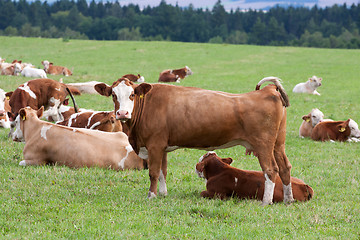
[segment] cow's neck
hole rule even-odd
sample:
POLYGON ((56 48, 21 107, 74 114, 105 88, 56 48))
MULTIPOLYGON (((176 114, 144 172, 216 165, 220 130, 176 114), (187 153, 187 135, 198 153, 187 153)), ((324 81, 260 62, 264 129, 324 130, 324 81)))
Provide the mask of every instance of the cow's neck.
POLYGON ((35 118, 32 116, 31 116, 23 122, 23 130, 22 128, 23 136, 26 143, 30 136, 34 135, 34 133, 41 130, 41 128, 43 125, 39 119, 35 118))

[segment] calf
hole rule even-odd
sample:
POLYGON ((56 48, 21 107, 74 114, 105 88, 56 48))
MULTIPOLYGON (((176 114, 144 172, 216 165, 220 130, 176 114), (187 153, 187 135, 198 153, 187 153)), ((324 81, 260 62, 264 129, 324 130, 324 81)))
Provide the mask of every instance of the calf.
POLYGON ((134 82, 141 83, 145 82, 145 81, 144 77, 139 74, 138 75, 130 74, 125 74, 127 75, 123 75, 122 78, 126 78, 131 81, 134 82))
POLYGON ((120 120, 116 120, 115 115, 113 111, 107 111, 109 112, 103 111, 82 111, 84 112, 75 113, 71 115, 68 119, 57 123, 56 124, 62 125, 70 127, 82 128, 98 130, 108 132, 115 132, 122 131, 122 126, 120 120))
MULTIPOLYGON (((208 152, 208 153, 199 158, 199 163, 196 164, 196 173, 202 178, 206 178, 206 191, 201 192, 202 197, 212 198, 217 197, 223 199, 234 196, 243 199, 247 198, 260 200, 263 198, 265 186, 264 185, 265 179, 263 173, 260 171, 250 171, 238 169, 230 166, 232 162, 232 158, 221 158, 217 156, 215 152, 208 152)), ((300 201, 306 201, 311 199, 314 194, 313 189, 301 180, 293 177, 291 177, 291 183, 294 199, 300 201)), ((273 202, 280 202, 284 200, 283 195, 283 188, 281 180, 279 176, 276 176, 275 183, 273 202)))
POLYGON ((171 69, 165 70, 161 72, 158 81, 161 82, 180 82, 180 80, 185 78, 186 76, 194 74, 188 66, 185 66, 184 68, 172 70, 171 69))
POLYGON ((44 70, 42 69, 40 69, 34 68, 30 66, 25 66, 21 71, 21 75, 25 77, 40 78, 47 78, 47 76, 44 70))
POLYGON ((2 89, 0 89, 0 127, 3 128, 10 128, 10 121, 8 117, 7 112, 11 111, 9 104, 9 101, 6 95, 6 92, 2 89))
POLYGON ((42 63, 44 67, 44 71, 49 74, 54 75, 60 75, 71 76, 72 74, 72 70, 71 72, 68 68, 61 66, 54 66, 53 63, 46 60, 45 59, 42 63))
POLYGON ((322 121, 323 121, 324 115, 319 109, 315 108, 316 109, 312 109, 312 110, 309 114, 305 115, 302 117, 303 121, 299 129, 299 136, 303 138, 306 137, 311 137, 311 133, 316 124, 317 124, 322 121))
POLYGON ((24 160, 19 163, 21 166, 53 164, 63 165, 75 168, 86 167, 98 167, 115 170, 136 169, 144 169, 147 165, 146 161, 137 156, 130 145, 127 137, 123 132, 110 133, 85 129, 78 129, 62 126, 39 120, 42 115, 44 108, 42 107, 37 111, 27 107, 20 110, 16 120, 17 130, 13 138, 16 141, 26 141, 23 152, 24 160))
POLYGON ((307 82, 298 84, 293 88, 293 92, 296 93, 307 93, 316 95, 320 95, 320 93, 318 93, 316 89, 322 85, 321 80, 322 82, 322 78, 319 78, 314 75, 311 79, 310 77, 307 82))
POLYGON ((8 66, 1 69, 1 75, 15 75, 15 65, 13 64, 12 64, 8 65, 8 66))
POLYGON ((316 141, 328 141, 326 140, 335 141, 355 141, 357 140, 351 138, 360 138, 360 131, 358 127, 358 125, 354 120, 350 119, 349 119, 345 121, 329 121, 321 122, 316 125, 312 131, 311 135, 311 139, 315 140, 316 141))

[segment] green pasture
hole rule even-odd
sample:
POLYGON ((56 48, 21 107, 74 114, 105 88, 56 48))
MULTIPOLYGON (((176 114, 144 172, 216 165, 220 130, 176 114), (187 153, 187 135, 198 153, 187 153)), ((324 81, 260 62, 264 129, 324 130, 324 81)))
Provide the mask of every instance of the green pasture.
MULTIPOLYGON (((0 37, 0 56, 10 61, 17 59, 42 67, 41 60, 47 60, 74 70, 73 76, 48 76, 56 80, 63 78, 65 83, 97 80, 110 84, 126 73, 142 74, 149 83, 157 82, 159 73, 164 69, 188 66, 195 73, 176 85, 192 86, 235 93, 242 93, 254 90, 258 81, 265 77, 274 76, 281 78, 283 85, 289 96, 291 105, 288 109, 286 152, 292 164, 292 176, 302 179, 314 189, 315 197, 308 202, 289 205, 279 204, 261 207, 259 201, 231 199, 227 201, 202 199, 199 193, 205 189, 205 182, 197 177, 194 170, 199 157, 206 151, 190 149, 177 150, 168 154, 168 196, 147 200, 149 183, 148 170, 118 172, 96 168, 86 169, 73 169, 57 166, 23 167, 18 165, 22 158, 23 144, 14 142, 7 138, 8 129, 0 129, 0 239, 360 239, 360 233, 360 156, 360 143, 342 143, 316 142, 298 137, 298 130, 302 121, 301 117, 316 107, 324 113, 326 118, 341 120, 351 118, 360 124, 360 66, 360 51, 285 47, 264 47, 260 46, 157 42, 92 41, 31 38, 0 37), (292 93, 292 89, 298 82, 304 82, 313 75, 323 78, 323 85, 318 90, 321 96, 292 93)), ((245 156, 245 148, 240 146, 216 151, 220 157, 233 157, 233 166, 244 169, 261 170, 258 161, 254 156, 245 156)), ((75 98, 79 107, 97 110, 113 110, 112 99, 97 95, 83 95, 75 98)), ((10 91, 29 79, 19 76, 0 76, 0 88, 10 91)))

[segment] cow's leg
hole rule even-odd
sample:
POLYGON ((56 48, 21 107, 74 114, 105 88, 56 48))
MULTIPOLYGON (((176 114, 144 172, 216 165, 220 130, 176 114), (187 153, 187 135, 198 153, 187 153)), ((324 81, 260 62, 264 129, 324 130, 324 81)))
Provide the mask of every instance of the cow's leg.
POLYGON ((21 166, 39 165, 45 165, 47 162, 43 159, 38 159, 34 160, 23 160, 18 164, 21 166))
POLYGON ((282 121, 280 126, 274 149, 274 154, 276 162, 279 168, 279 175, 281 179, 283 184, 284 200, 285 203, 290 203, 294 201, 291 184, 291 175, 290 171, 292 166, 285 153, 285 146, 286 126, 286 114, 282 121))
POLYGON ((148 151, 149 161, 149 168, 150 186, 148 196, 149 199, 156 197, 157 191, 157 183, 159 179, 162 162, 162 161, 164 154, 164 149, 157 147, 147 147, 148 151))
POLYGON ((167 172, 167 154, 168 153, 164 152, 162 160, 161 168, 160 172, 159 181, 159 194, 162 195, 166 196, 167 194, 166 180, 167 172))

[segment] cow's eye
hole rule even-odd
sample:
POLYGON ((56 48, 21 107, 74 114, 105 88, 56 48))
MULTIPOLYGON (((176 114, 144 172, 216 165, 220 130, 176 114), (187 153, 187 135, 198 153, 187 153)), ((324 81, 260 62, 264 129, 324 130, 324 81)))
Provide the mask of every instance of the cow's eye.
POLYGON ((130 100, 134 100, 135 96, 135 94, 133 92, 129 97, 130 100))

